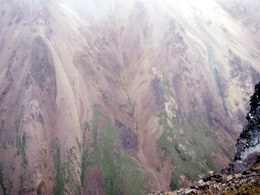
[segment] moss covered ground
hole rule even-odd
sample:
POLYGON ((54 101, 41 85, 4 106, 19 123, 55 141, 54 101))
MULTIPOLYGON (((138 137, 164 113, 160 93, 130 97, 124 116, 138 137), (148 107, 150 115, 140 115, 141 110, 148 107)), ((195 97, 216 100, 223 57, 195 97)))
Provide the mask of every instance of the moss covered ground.
POLYGON ((146 185, 148 181, 148 177, 142 173, 136 161, 120 148, 115 135, 115 131, 109 118, 106 114, 100 113, 97 106, 95 106, 94 109, 92 124, 87 126, 87 128, 91 128, 93 135, 93 139, 92 146, 95 150, 90 154, 88 154, 88 148, 85 143, 81 144, 86 147, 82 150, 82 176, 81 180, 83 185, 84 177, 84 172, 87 167, 92 167, 97 164, 103 175, 106 187, 106 194, 110 195, 123 194, 139 194, 143 194, 146 190, 146 185), (101 128, 99 126, 99 121, 102 116, 106 123, 105 127, 101 128), (103 145, 101 147, 99 142, 97 141, 98 137, 98 133, 101 136, 103 145))
POLYGON ((159 119, 159 125, 163 128, 163 132, 161 136, 157 141, 157 145, 160 150, 166 150, 167 154, 171 156, 171 162, 174 168, 171 175, 171 189, 176 189, 180 187, 179 181, 180 175, 184 175, 190 180, 196 180, 199 174, 205 173, 209 170, 217 171, 216 166, 212 157, 212 153, 218 151, 224 150, 221 146, 217 141, 217 137, 215 133, 215 128, 211 126, 204 120, 197 115, 190 121, 184 120, 182 126, 179 122, 179 120, 177 117, 169 118, 167 112, 163 111, 158 115, 159 119), (181 129, 183 129, 184 133, 181 133, 181 129))

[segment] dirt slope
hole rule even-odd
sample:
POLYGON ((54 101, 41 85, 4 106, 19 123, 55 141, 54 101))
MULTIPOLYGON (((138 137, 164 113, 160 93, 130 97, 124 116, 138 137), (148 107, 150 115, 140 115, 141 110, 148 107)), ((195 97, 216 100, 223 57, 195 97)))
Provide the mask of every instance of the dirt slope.
POLYGON ((61 1, 51 0, 40 1, 10 0, 0 0, 0 7, 0 164, 0 185, 4 194, 42 194, 87 194, 91 192, 113 194, 140 194, 155 190, 167 190, 187 185, 200 174, 223 167, 229 162, 234 153, 235 140, 245 122, 244 118, 247 106, 247 98, 251 93, 254 85, 259 79, 259 61, 260 53, 256 41, 257 37, 248 30, 244 24, 227 12, 219 2, 211 1, 165 1, 161 3, 155 0, 120 1, 116 0, 61 1), (97 176, 92 180, 93 175, 97 176))

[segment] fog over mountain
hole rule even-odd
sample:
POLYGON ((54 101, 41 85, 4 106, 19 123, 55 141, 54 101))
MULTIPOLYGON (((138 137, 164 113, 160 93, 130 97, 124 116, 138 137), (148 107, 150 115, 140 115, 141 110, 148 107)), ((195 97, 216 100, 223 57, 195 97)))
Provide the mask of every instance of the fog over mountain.
POLYGON ((260 79, 260 0, 163 0, 73 0, 0 0, 0 194, 145 194, 152 191, 176 189, 188 185, 201 174, 211 170, 217 171, 229 163, 235 153, 235 142, 246 123, 245 116, 249 109, 248 100, 253 91, 253 87, 260 79))

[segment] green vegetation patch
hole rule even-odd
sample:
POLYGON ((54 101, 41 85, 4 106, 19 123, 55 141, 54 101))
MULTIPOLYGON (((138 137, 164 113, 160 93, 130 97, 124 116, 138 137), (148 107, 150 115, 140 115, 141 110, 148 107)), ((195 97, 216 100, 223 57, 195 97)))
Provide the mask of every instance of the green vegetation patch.
POLYGON ((2 166, 0 166, 0 183, 1 187, 3 190, 4 195, 6 195, 7 194, 7 190, 5 186, 4 185, 4 176, 2 172, 2 166))
MULTIPOLYGON (((165 110, 158 115, 159 119, 159 125, 163 127, 163 132, 161 136, 157 141, 157 145, 160 150, 166 150, 167 154, 169 154, 171 158, 171 162, 173 166, 173 169, 171 177, 171 189, 176 189, 180 187, 179 184, 180 175, 185 175, 188 179, 192 180, 196 180, 199 174, 205 173, 209 170, 217 171, 215 164, 211 156, 212 153, 218 150, 224 150, 221 146, 217 141, 217 137, 215 134, 215 129, 202 119, 196 115, 192 121, 184 120, 181 126, 177 117, 169 118, 165 110), (183 133, 181 133, 181 129, 183 129, 183 133)), ((161 157, 162 161, 164 159, 161 157)), ((158 169, 160 170, 160 166, 158 169)))
MULTIPOLYGON (((84 180, 84 174, 87 167, 92 167, 97 164, 102 172, 106 187, 106 194, 111 195, 122 194, 132 194, 141 195, 146 190, 145 187, 148 181, 148 177, 142 174, 142 173, 139 169, 137 162, 120 149, 116 140, 115 131, 112 126, 112 123, 108 116, 100 113, 97 106, 94 107, 93 119, 91 127, 93 135, 93 141, 92 146, 94 150, 88 157, 88 147, 83 143, 84 148, 82 154, 82 174, 81 181, 83 186, 84 180), (100 129, 98 123, 99 125, 99 118, 102 117, 106 120, 107 124, 105 128, 100 129), (98 134, 102 137, 102 148, 99 144, 97 140, 98 134)), ((85 179, 91 179, 90 177, 85 179)))
POLYGON ((137 162, 133 159, 128 156, 125 152, 121 152, 120 155, 119 162, 122 166, 123 165, 121 170, 120 171, 120 178, 121 176, 123 180, 126 185, 123 187, 121 191, 126 192, 123 194, 127 194, 131 195, 133 194, 138 195, 143 193, 141 192, 146 192, 150 190, 146 189, 147 185, 147 183, 149 179, 148 175, 143 175, 141 171, 139 169, 137 162))
POLYGON ((57 171, 57 185, 55 191, 55 195, 59 195, 64 194, 64 188, 65 184, 64 177, 65 171, 65 167, 61 165, 61 161, 60 156, 61 156, 60 151, 59 141, 57 138, 54 142, 53 146, 54 150, 54 164, 57 171))
POLYGON ((26 141, 27 137, 25 132, 22 133, 20 129, 20 117, 16 123, 16 143, 17 151, 15 156, 20 155, 22 156, 22 167, 25 168, 27 167, 28 163, 26 153, 26 141))
POLYGON ((3 119, 1 124, 0 131, 0 139, 1 137, 1 136, 4 124, 4 120, 3 119))
POLYGON ((3 167, 0 163, 0 187, 2 188, 3 192, 4 195, 12 194, 11 193, 13 187, 13 184, 9 177, 7 176, 8 177, 4 176, 3 171, 3 167))
POLYGON ((66 154, 65 162, 61 164, 61 154, 59 141, 57 138, 54 142, 53 146, 54 152, 54 162, 55 168, 57 171, 57 185, 55 191, 55 195, 65 194, 69 194, 73 193, 73 194, 77 195, 81 194, 81 188, 80 183, 77 179, 80 174, 80 171, 79 174, 75 168, 76 167, 80 168, 80 164, 78 161, 76 153, 76 147, 74 146, 67 151, 66 154))

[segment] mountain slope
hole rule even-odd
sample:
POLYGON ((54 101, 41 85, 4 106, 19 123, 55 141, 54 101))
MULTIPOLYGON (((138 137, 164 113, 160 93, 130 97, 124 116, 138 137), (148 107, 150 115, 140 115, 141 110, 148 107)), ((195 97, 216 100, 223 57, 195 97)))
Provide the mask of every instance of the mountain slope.
POLYGON ((260 190, 260 160, 259 145, 260 147, 259 138, 259 132, 260 98, 260 82, 255 87, 254 94, 250 98, 250 110, 247 115, 248 124, 244 128, 237 140, 236 146, 237 150, 233 161, 229 165, 229 166, 221 170, 221 173, 218 173, 211 171, 207 174, 203 176, 201 176, 199 181, 194 183, 190 188, 184 189, 183 188, 172 192, 166 192, 152 193, 155 194, 221 194, 259 194, 260 190))
POLYGON ((52 0, 40 1, 9 1, 1 0, 0 5, 0 73, 0 107, 1 111, 0 154, 1 186, 5 194, 30 193, 82 194, 98 193, 117 194, 121 193, 136 194, 154 190, 166 190, 186 185, 199 174, 225 166, 229 162, 234 152, 235 139, 243 125, 247 99, 259 77, 258 61, 260 54, 253 35, 238 21, 214 1, 208 1, 200 7, 192 1, 167 1, 163 2, 139 0, 122 2, 117 0, 59 1, 52 0), (137 182, 139 187, 133 188, 137 182))

